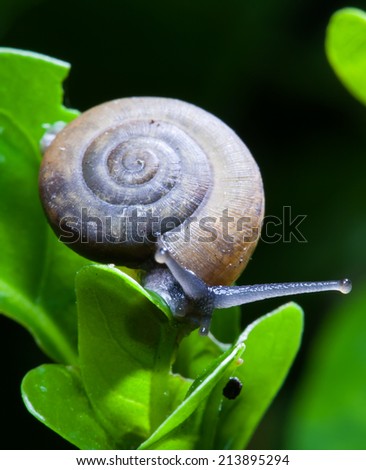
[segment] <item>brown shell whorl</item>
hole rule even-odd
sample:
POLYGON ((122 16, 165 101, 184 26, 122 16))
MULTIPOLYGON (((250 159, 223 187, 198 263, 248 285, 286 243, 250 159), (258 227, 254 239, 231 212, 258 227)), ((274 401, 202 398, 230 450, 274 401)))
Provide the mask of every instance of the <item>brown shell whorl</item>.
POLYGON ((244 241, 244 234, 250 235, 252 225, 260 229, 263 213, 263 191, 259 170, 247 148, 229 128, 217 118, 197 107, 177 100, 158 98, 130 98, 107 102, 82 114, 60 132, 45 153, 40 174, 40 187, 41 197, 47 216, 56 234, 74 250, 93 260, 135 267, 143 265, 145 260, 152 257, 158 240, 181 265, 191 270, 209 284, 227 284, 236 279, 245 266, 256 244, 256 240, 244 241), (220 232, 226 211, 229 218, 227 224, 228 237, 220 232), (240 234, 236 233, 240 221, 240 234))

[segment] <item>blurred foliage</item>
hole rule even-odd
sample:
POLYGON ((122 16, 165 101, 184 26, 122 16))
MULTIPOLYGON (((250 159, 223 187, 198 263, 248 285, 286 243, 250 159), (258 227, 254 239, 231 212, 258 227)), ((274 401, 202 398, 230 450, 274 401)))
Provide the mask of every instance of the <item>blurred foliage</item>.
POLYGON ((354 290, 352 295, 347 304, 332 311, 333 320, 323 327, 314 343, 303 378, 297 386, 298 394, 292 412, 291 419, 287 431, 287 441, 289 448, 298 449, 365 449, 366 423, 366 408, 365 404, 366 390, 366 350, 365 343, 366 321, 366 284, 364 283, 354 290))
POLYGON ((330 62, 333 66, 334 70, 352 94, 366 105, 366 13, 358 9, 352 8, 347 9, 343 9, 334 14, 328 27, 326 45, 327 54, 330 62))
MULTIPOLYGON (((249 146, 261 168, 266 192, 266 213, 281 217, 283 205, 291 205, 294 214, 307 214, 301 228, 308 243, 260 243, 240 282, 245 283, 350 277, 356 286, 363 281, 366 261, 365 172, 366 110, 348 94, 329 66, 324 50, 325 31, 330 17, 339 8, 348 4, 338 1, 320 2, 313 0, 294 2, 290 0, 246 2, 240 0, 187 2, 112 0, 101 3, 94 0, 66 0, 56 7, 50 0, 30 1, 9 0, 0 3, 0 35, 2 45, 32 50, 72 62, 73 70, 66 86, 67 102, 74 108, 83 109, 112 98, 134 95, 172 96, 190 101, 216 114, 236 130, 249 146)), ((288 402, 297 400, 297 390, 292 386, 304 372, 304 363, 315 337, 317 342, 325 341, 335 319, 333 308, 348 310, 347 321, 353 322, 353 310, 346 308, 352 295, 345 298, 332 294, 303 297, 299 300, 306 313, 305 346, 287 385, 262 423, 251 445, 258 448, 285 448, 286 420, 289 414, 288 402)), ((31 341, 13 324, 0 317, 1 328, 7 332, 7 341, 2 342, 0 354, 8 358, 9 374, 20 377, 31 367, 39 364, 41 360, 31 341), (21 336, 22 349, 13 354, 12 344, 21 336)), ((7 436, 9 444, 23 438, 24 446, 43 448, 47 441, 55 447, 64 445, 23 414, 16 417, 24 426, 9 426, 7 436)), ((278 300, 244 307, 244 323, 277 305, 278 300)), ((1 390, 7 403, 17 399, 18 390, 9 388, 1 390)), ((357 0, 351 5, 366 9, 366 1, 357 0)), ((315 356, 309 355, 307 370, 311 370, 315 356)), ((359 372, 349 363, 355 375, 359 372)))
MULTIPOLYGON (((344 307, 334 309, 332 322, 324 326, 324 330, 312 349, 307 370, 302 381, 298 386, 299 394, 291 416, 290 426, 287 430, 289 447, 311 449, 365 449, 366 423, 366 350, 365 343, 366 321, 366 294, 365 283, 360 284, 354 291, 352 297, 344 307)), ((327 30, 326 47, 329 59, 337 73, 350 91, 362 102, 366 105, 366 12, 353 8, 340 10, 332 16, 327 30)))

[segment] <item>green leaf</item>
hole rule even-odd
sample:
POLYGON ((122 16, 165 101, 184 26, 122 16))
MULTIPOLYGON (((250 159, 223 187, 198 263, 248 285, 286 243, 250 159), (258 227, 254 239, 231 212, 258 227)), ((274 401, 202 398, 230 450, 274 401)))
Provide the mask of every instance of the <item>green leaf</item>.
POLYGON ((67 75, 68 65, 39 55, 5 49, 0 49, 0 186, 1 190, 0 205, 0 311, 23 325, 31 332, 42 349, 54 360, 71 364, 77 363, 77 339, 74 282, 75 272, 88 262, 61 244, 49 228, 42 210, 38 193, 38 172, 40 161, 37 142, 44 131, 41 125, 58 120, 70 120, 76 113, 66 111, 60 104, 62 93, 61 80, 67 75))
POLYGON ((242 366, 236 369, 235 374, 243 384, 243 388, 240 394, 235 400, 224 400, 216 441, 216 449, 244 449, 264 413, 282 385, 295 357, 300 345, 303 327, 303 313, 300 307, 293 303, 289 303, 272 312, 260 318, 247 327, 237 342, 243 342, 246 346, 242 358, 244 362, 242 366))
POLYGON ((213 316, 211 324, 210 331, 218 341, 225 343, 231 344, 237 339, 241 332, 241 311, 240 307, 232 307, 227 309, 221 309, 215 310, 213 316))
POLYGON ((37 152, 39 147, 39 142, 45 131, 45 125, 60 121, 69 122, 78 115, 77 111, 69 110, 62 106, 63 92, 61 84, 68 74, 69 70, 69 64, 53 58, 31 52, 5 48, 0 48, 0 109, 7 113, 23 131, 37 152))
POLYGON ((171 365, 177 344, 177 338, 181 333, 179 325, 172 319, 170 314, 155 307, 153 301, 160 307, 160 300, 148 293, 134 280, 116 268, 96 265, 83 268, 78 274, 76 280, 79 317, 79 346, 81 375, 88 396, 100 422, 114 438, 120 448, 135 448, 152 433, 177 405, 186 392, 190 382, 170 373, 171 365))
POLYGON ((303 379, 299 381, 296 397, 287 428, 287 443, 289 448, 302 449, 332 449, 365 450, 366 420, 365 395, 366 391, 366 339, 365 335, 366 327, 366 284, 360 284, 353 289, 352 295, 334 311, 329 313, 322 330, 320 330, 311 351, 303 379))
POLYGON ((214 341, 208 336, 200 336, 197 330, 181 340, 173 370, 183 376, 195 379, 201 374, 203 370, 210 366, 213 360, 217 359, 222 353, 224 351, 223 346, 227 349, 228 345, 223 345, 214 341))
POLYGON ((209 368, 204 371, 193 383, 186 398, 167 419, 140 447, 140 449, 204 449, 212 448, 213 434, 216 428, 217 420, 222 397, 222 381, 226 381, 233 370, 241 364, 240 357, 244 348, 244 344, 238 344, 222 355, 211 363, 209 368))
POLYGON ((326 51, 329 60, 336 73, 345 86, 357 99, 366 105, 366 12, 355 8, 345 8, 337 12, 332 16, 328 26, 326 40, 326 51))
POLYGON ((174 364, 174 371, 184 376, 194 379, 205 369, 209 366, 212 361, 229 348, 232 343, 236 340, 240 333, 240 316, 241 318, 240 306, 227 309, 215 311, 213 317, 210 329, 210 336, 200 336, 197 330, 185 337, 180 344, 176 360, 174 364))
POLYGON ((54 365, 42 365, 27 373, 23 380, 21 389, 24 402, 29 412, 47 426, 76 446, 82 449, 114 449, 116 446, 96 419, 82 385, 78 370, 70 366, 54 365))
POLYGON ((212 361, 210 365, 192 385, 186 399, 140 448, 145 449, 213 449, 242 449, 247 443, 265 411, 281 386, 296 355, 300 344, 303 326, 303 312, 296 304, 290 303, 271 313, 262 317, 247 327, 235 346, 212 361), (234 400, 223 399, 222 391, 230 376, 238 377, 244 385, 242 393, 234 400))

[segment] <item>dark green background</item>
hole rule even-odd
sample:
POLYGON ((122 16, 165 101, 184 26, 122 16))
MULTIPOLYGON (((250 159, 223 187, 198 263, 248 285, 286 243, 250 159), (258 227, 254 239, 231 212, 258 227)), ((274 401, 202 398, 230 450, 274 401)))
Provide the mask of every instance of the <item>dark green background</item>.
MULTIPOLYGON (((292 206, 292 213, 308 215, 301 227, 308 243, 260 243, 240 283, 325 279, 351 277, 355 296, 365 278, 366 247, 365 189, 366 109, 345 90, 329 66, 324 51, 325 29, 331 14, 348 3, 337 1, 295 0, 225 0, 148 1, 142 0, 88 0, 65 0, 61 2, 34 0, 0 0, 0 45, 31 50, 66 60, 72 64, 71 74, 65 86, 66 105, 83 110, 109 99, 134 95, 168 96, 190 101, 217 115, 236 131, 250 148, 262 171, 266 194, 266 214, 281 217, 283 206, 292 206)), ((46 361, 24 329, 4 317, 0 318, 3 377, 8 377, 1 387, 2 448, 69 448, 68 444, 29 415, 21 402, 19 384, 27 370, 46 361)), ((331 293, 298 298, 306 313, 306 328, 303 348, 286 384, 255 435, 251 448, 286 448, 286 421, 296 397, 305 362, 315 338, 332 320, 332 309, 340 304, 346 305, 347 298, 331 293)), ((281 304, 281 299, 245 306, 245 322, 281 304)), ((353 1, 351 5, 366 9, 366 1, 353 1)))

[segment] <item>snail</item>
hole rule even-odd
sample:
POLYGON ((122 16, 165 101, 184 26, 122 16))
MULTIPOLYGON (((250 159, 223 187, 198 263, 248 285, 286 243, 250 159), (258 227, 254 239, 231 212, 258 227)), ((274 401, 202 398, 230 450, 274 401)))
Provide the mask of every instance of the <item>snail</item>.
POLYGON ((141 269, 146 273, 142 281, 145 287, 158 293, 167 303, 175 316, 184 318, 199 327, 202 335, 208 334, 212 312, 216 308, 225 308, 268 298, 302 293, 332 290, 348 293, 351 289, 350 280, 255 285, 251 286, 232 286, 249 261, 259 238, 264 212, 264 193, 260 171, 248 148, 228 126, 211 114, 191 104, 175 99, 143 97, 118 99, 92 108, 61 129, 59 122, 43 139, 44 156, 39 175, 40 196, 48 221, 60 240, 78 253, 94 261, 141 269))

